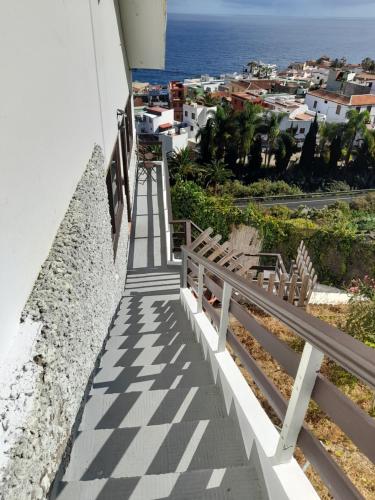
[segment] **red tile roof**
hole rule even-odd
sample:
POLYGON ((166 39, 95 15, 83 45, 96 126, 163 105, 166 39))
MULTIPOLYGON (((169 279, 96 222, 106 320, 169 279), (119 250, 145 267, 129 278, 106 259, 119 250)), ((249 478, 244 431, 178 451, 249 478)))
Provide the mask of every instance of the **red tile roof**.
POLYGON ((165 130, 173 127, 174 126, 170 123, 164 123, 166 124, 161 124, 159 127, 160 129, 165 130))
POLYGON ((364 95, 355 95, 351 97, 351 104, 357 106, 364 106, 375 105, 375 95, 371 94, 366 94, 364 95))
POLYGON ((356 75, 356 79, 363 80, 371 80, 369 81, 375 80, 375 73, 363 72, 356 75))
POLYGON ((348 97, 344 95, 333 92, 328 91, 321 89, 320 89, 308 92, 308 96, 309 95, 323 99, 328 101, 332 101, 343 105, 350 105, 350 97, 348 97))
POLYGON ((257 102, 261 100, 259 97, 259 96, 252 95, 248 93, 232 93, 232 97, 238 98, 242 100, 245 100, 251 102, 257 102))
POLYGON ((147 108, 147 112, 158 115, 160 115, 166 111, 168 111, 168 109, 156 106, 152 107, 147 108))

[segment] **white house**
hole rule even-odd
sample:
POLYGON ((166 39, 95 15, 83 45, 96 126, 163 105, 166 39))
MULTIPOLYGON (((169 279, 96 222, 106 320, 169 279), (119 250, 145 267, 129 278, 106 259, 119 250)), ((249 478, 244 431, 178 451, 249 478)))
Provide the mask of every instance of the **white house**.
POLYGON ((189 135, 189 139, 196 140, 196 137, 200 128, 204 127, 206 125, 209 118, 214 116, 216 112, 217 108, 216 106, 210 107, 203 106, 196 103, 190 104, 183 104, 183 122, 186 126, 189 135))
POLYGON ((369 111, 371 117, 370 120, 372 126, 375 126, 375 95, 371 94, 357 95, 348 96, 335 92, 331 92, 320 89, 318 90, 310 91, 306 96, 305 103, 310 111, 314 111, 327 116, 327 122, 340 123, 344 123, 347 119, 346 117, 348 110, 355 109, 359 111, 369 111))
POLYGON ((135 148, 131 77, 131 68, 163 68, 165 57, 166 0, 72 1, 48 0, 2 0, 0 7, 0 59, 2 63, 0 129, 1 172, 0 193, 0 230, 2 237, 0 252, 0 492, 0 496, 8 500, 45 498, 60 463, 87 384, 124 286, 126 269, 128 232, 135 172, 135 148))
POLYGON ((322 114, 318 114, 314 111, 310 111, 307 105, 302 103, 302 101, 288 94, 276 94, 267 96, 264 98, 264 102, 273 112, 286 114, 280 125, 280 129, 283 131, 294 129, 294 136, 298 143, 302 144, 310 128, 317 114, 319 122, 325 121, 326 117, 322 114))
POLYGON ((163 152, 164 155, 168 155, 171 151, 178 151, 186 148, 189 144, 189 138, 187 129, 183 128, 178 129, 174 128, 169 130, 165 133, 159 135, 159 140, 162 144, 163 152))
POLYGON ((310 79, 313 84, 318 85, 326 84, 328 80, 329 74, 330 69, 323 66, 322 67, 318 67, 314 68, 311 69, 310 79))
POLYGON ((174 123, 174 109, 168 109, 154 106, 147 108, 142 112, 137 115, 137 119, 136 124, 137 128, 137 132, 141 134, 158 134, 164 132, 173 127, 174 123))
POLYGON ((309 110, 307 106, 303 105, 294 111, 290 113, 288 117, 282 122, 281 126, 281 130, 288 130, 292 129, 295 130, 294 136, 298 143, 302 145, 311 126, 317 115, 318 123, 326 121, 326 116, 309 110))
POLYGON ((361 72, 356 75, 355 80, 357 82, 370 88, 370 92, 371 94, 375 94, 375 74, 373 73, 365 72, 361 72))

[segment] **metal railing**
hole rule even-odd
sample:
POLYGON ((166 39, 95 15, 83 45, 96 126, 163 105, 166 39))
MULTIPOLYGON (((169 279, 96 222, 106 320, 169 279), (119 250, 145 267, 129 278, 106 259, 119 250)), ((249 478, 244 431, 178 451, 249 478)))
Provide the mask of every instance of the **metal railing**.
POLYGON ((346 197, 355 197, 364 195, 375 192, 375 189, 366 189, 362 190, 341 191, 333 192, 325 192, 305 193, 285 195, 269 195, 250 197, 235 197, 234 201, 236 205, 246 205, 251 202, 255 203, 270 202, 284 201, 301 200, 302 203, 304 199, 311 200, 317 199, 315 200, 323 199, 331 197, 335 198, 346 197))
POLYGON ((371 461, 375 462, 375 420, 356 405, 319 371, 324 355, 360 379, 371 387, 375 389, 375 351, 350 336, 273 295, 254 284, 197 254, 186 246, 182 246, 182 262, 181 287, 192 289, 197 297, 198 312, 204 312, 218 329, 218 350, 224 350, 227 341, 283 423, 278 446, 273 460, 276 465, 289 461, 293 455, 295 447, 299 446, 334 496, 341 499, 362 497, 356 488, 304 422, 310 399, 314 401, 371 461), (289 402, 284 398, 279 390, 261 369, 230 327, 230 314, 246 329, 295 381, 289 402), (258 322, 241 303, 244 299, 280 321, 306 342, 302 355, 297 353, 258 322), (205 290, 215 296, 221 303, 221 312, 211 305, 205 294, 205 290))

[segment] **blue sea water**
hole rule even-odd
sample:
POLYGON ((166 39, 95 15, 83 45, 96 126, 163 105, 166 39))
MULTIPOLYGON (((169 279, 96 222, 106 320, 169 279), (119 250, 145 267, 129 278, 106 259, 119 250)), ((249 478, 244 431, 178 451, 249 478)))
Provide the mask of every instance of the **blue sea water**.
POLYGON ((204 74, 215 76, 228 72, 242 72, 242 66, 251 60, 259 60, 278 65, 280 69, 287 67, 290 62, 316 58, 325 54, 335 57, 346 57, 349 62, 360 62, 363 58, 368 56, 375 59, 375 18, 366 19, 330 18, 321 19, 260 16, 231 16, 225 17, 181 15, 174 14, 168 17, 166 71, 142 70, 134 70, 133 79, 153 83, 165 83, 173 79, 180 80, 204 74))

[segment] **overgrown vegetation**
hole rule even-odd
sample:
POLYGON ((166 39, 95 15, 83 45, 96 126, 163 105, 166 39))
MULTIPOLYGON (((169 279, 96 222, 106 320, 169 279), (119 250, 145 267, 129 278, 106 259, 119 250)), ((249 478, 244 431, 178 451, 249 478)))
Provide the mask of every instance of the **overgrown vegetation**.
POLYGON ((370 346, 375 348, 375 278, 371 278, 367 275, 362 279, 358 279, 354 280, 349 290, 354 295, 350 303, 350 310, 347 325, 347 329, 350 334, 359 340, 370 346))
POLYGON ((191 219, 202 228, 213 227, 214 231, 225 239, 229 238, 232 225, 243 224, 253 226, 259 230, 263 238, 264 244, 263 250, 281 253, 287 263, 296 256, 297 249, 301 240, 305 241, 321 282, 343 286, 350 283, 354 276, 375 275, 375 243, 364 234, 375 230, 375 212, 372 207, 375 199, 375 195, 371 194, 359 202, 355 200, 351 205, 339 202, 328 208, 321 210, 310 209, 303 207, 293 211, 284 206, 276 206, 268 209, 252 204, 242 211, 235 207, 233 197, 229 195, 219 196, 209 192, 192 181, 179 181, 171 188, 174 214, 175 219, 191 219))

